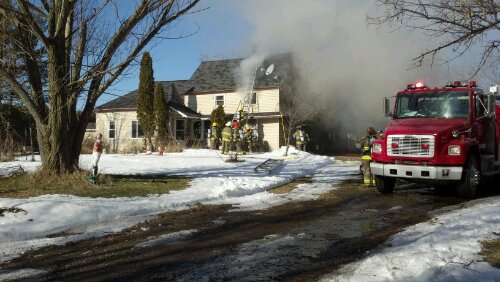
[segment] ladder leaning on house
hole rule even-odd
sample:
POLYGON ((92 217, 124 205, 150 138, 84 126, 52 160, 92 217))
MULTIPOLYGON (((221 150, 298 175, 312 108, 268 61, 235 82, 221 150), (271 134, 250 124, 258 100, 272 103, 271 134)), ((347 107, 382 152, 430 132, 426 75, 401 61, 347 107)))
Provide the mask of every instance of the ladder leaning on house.
POLYGON ((243 101, 239 103, 238 108, 236 112, 233 117, 233 121, 238 119, 238 114, 239 114, 241 108, 242 112, 241 113, 246 113, 247 118, 248 116, 248 112, 249 114, 250 110, 255 82, 257 70, 258 67, 256 67, 253 73, 253 75, 250 75, 244 89, 244 96, 243 101))

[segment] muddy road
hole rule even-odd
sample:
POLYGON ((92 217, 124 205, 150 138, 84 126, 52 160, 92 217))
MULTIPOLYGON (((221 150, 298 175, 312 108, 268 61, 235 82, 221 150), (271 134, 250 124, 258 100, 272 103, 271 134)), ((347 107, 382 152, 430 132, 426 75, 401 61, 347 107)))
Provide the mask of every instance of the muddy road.
POLYGON ((428 212, 447 206, 458 205, 464 201, 452 195, 438 195, 428 190, 419 190, 413 185, 404 186, 391 195, 381 195, 373 188, 368 188, 360 184, 356 174, 351 179, 338 185, 337 189, 324 194, 317 201, 293 202, 266 210, 249 212, 233 211, 231 206, 197 206, 185 211, 165 213, 153 220, 148 221, 121 232, 104 237, 71 243, 64 246, 52 246, 27 253, 23 256, 0 266, 3 271, 9 272, 24 269, 43 270, 42 274, 27 280, 101 281, 106 280, 134 281, 153 280, 174 281, 218 281, 222 280, 245 281, 273 280, 286 281, 313 281, 328 273, 335 271, 340 265, 360 259, 391 236, 405 227, 429 219, 428 212))

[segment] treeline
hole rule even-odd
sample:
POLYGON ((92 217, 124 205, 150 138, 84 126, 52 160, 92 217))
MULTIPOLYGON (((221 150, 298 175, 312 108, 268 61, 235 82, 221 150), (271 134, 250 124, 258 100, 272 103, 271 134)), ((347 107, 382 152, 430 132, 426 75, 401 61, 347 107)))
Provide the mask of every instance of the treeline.
POLYGON ((0 161, 5 161, 12 160, 15 155, 21 153, 31 152, 31 142, 33 142, 34 151, 38 151, 38 145, 36 139, 36 132, 33 119, 24 107, 20 105, 14 105, 6 103, 0 103, 0 161), (30 127, 31 129, 31 139, 30 136, 30 127))

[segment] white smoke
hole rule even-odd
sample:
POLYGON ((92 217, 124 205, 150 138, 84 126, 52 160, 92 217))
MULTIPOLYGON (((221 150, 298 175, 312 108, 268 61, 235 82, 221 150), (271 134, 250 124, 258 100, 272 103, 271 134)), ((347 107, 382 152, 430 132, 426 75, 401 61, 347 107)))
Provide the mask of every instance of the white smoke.
POLYGON ((258 55, 242 63, 251 70, 268 55, 287 52, 292 52, 294 59, 294 66, 299 72, 303 86, 313 98, 317 98, 318 102, 329 107, 324 116, 326 127, 334 129, 342 136, 346 130, 362 133, 367 126, 383 127, 386 123, 382 111, 382 97, 393 96, 408 84, 423 79, 431 82, 439 80, 436 70, 432 71, 427 68, 410 69, 412 58, 417 56, 426 46, 426 40, 415 32, 389 32, 367 25, 366 16, 377 12, 373 1, 363 0, 352 1, 348 0, 293 0, 254 0, 243 2, 243 13, 254 28, 252 43, 258 55))
POLYGON ((265 57, 263 54, 255 53, 242 61, 240 65, 240 68, 235 70, 238 72, 236 77, 238 77, 239 81, 238 83, 239 87, 239 92, 243 92, 248 83, 250 79, 254 77, 258 67, 260 67, 265 59, 265 57))

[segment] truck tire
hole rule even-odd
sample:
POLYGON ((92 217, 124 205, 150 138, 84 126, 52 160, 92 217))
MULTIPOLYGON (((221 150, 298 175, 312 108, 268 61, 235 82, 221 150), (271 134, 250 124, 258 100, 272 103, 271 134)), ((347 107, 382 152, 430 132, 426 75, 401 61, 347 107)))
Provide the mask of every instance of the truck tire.
POLYGON ((395 186, 396 178, 388 177, 387 177, 376 175, 375 177, 375 181, 376 187, 379 192, 383 194, 388 194, 393 193, 394 188, 395 186))
POLYGON ((476 158, 474 156, 470 156, 465 166, 462 178, 457 188, 457 193, 459 197, 470 198, 474 197, 477 192, 481 178, 481 173, 478 167, 476 158))

